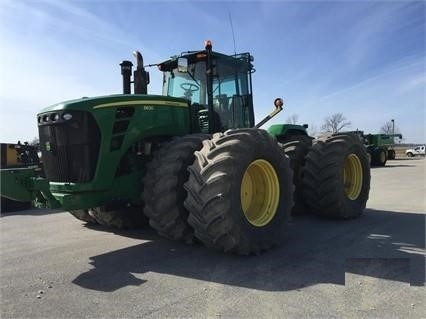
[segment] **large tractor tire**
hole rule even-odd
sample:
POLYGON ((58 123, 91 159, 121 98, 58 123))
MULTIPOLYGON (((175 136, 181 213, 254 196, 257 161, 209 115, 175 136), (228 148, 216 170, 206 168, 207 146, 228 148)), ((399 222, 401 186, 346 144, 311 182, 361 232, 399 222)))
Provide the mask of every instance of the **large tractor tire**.
POLYGON ((193 230, 187 222, 188 212, 183 203, 187 195, 183 185, 188 179, 189 174, 187 167, 193 163, 195 158, 194 152, 201 149, 203 140, 208 139, 210 135, 204 134, 194 134, 178 138, 160 148, 154 155, 153 159, 147 167, 147 172, 144 179, 144 190, 143 197, 145 204, 144 213, 149 219, 150 225, 161 235, 167 238, 175 240, 182 240, 187 243, 193 242, 194 237, 193 230))
POLYGON ((348 219, 357 217, 363 213, 369 196, 370 182, 370 168, 366 150, 358 137, 349 135, 339 135, 330 137, 323 141, 319 141, 313 145, 306 158, 303 183, 304 187, 303 195, 306 203, 312 213, 324 217, 348 219))
POLYGON ((303 168, 305 164, 305 158, 312 145, 312 138, 304 135, 300 135, 294 136, 289 140, 284 142, 281 146, 285 153, 289 156, 290 160, 290 166, 293 172, 293 183, 295 187, 294 198, 294 205, 292 209, 292 215, 299 215, 305 213, 306 209, 303 198, 303 168))
POLYGON ((371 168, 372 166, 372 156, 371 151, 367 149, 367 156, 368 162, 370 166, 371 168))
POLYGON ((188 169, 190 173, 188 181, 185 185, 188 194, 185 205, 189 212, 188 222, 195 229, 195 236, 207 246, 222 251, 245 255, 250 254, 257 254, 282 242, 293 202, 293 194, 292 173, 288 158, 280 148, 275 139, 269 135, 266 131, 258 129, 238 129, 214 134, 212 140, 204 140, 202 149, 195 153, 195 161, 188 169))
POLYGON ((76 218, 89 224, 98 224, 95 218, 89 214, 89 211, 84 209, 79 209, 81 210, 73 210, 68 212, 73 215, 76 218))
POLYGON ((90 216, 94 218, 98 224, 105 226, 109 228, 118 229, 128 229, 137 228, 146 225, 147 223, 146 217, 143 214, 141 205, 136 205, 134 206, 130 205, 128 206, 118 207, 113 209, 105 207, 100 207, 92 208, 88 210, 90 216))
POLYGON ((385 165, 387 161, 387 153, 386 149, 382 148, 376 148, 375 150, 374 148, 372 159, 372 166, 381 166, 381 167, 385 166, 385 165))
POLYGON ((395 150, 391 149, 389 149, 388 152, 387 157, 388 155, 388 160, 395 160, 396 156, 396 154, 395 150))

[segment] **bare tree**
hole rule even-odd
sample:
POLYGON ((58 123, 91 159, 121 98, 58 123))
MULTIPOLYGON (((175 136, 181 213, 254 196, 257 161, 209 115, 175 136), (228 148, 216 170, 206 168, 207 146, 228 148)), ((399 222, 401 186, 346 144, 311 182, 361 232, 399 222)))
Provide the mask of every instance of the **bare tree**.
POLYGON ((318 129, 314 124, 310 124, 307 129, 307 131, 309 135, 309 136, 316 137, 318 134, 318 129))
POLYGON ((299 118, 297 114, 292 114, 291 116, 287 118, 286 123, 289 124, 297 124, 298 122, 298 118, 299 118))
POLYGON ((400 131, 398 127, 394 126, 394 122, 390 121, 388 121, 384 123, 380 130, 380 133, 387 134, 400 134, 400 131))
POLYGON ((325 118, 324 123, 321 127, 322 132, 324 132, 335 133, 340 132, 343 128, 351 126, 351 122, 347 120, 343 114, 341 113, 337 113, 325 118))

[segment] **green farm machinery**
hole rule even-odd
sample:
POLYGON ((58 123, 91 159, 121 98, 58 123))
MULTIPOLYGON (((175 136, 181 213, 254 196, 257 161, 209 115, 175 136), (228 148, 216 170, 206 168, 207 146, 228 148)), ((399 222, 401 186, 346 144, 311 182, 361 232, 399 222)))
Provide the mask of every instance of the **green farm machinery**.
POLYGON ((384 166, 388 160, 394 160, 396 157, 396 153, 394 148, 395 142, 395 138, 403 139, 401 134, 366 134, 362 131, 358 130, 357 131, 345 132, 347 134, 356 134, 362 139, 367 150, 371 167, 384 166))
MULTIPOLYGON (((29 145, 27 141, 22 144, 19 140, 18 143, 0 143, 1 149, 0 153, 1 155, 1 169, 12 169, 29 167, 31 171, 37 172, 37 174, 42 175, 42 171, 39 158, 37 152, 37 147, 33 145, 29 145)), ((23 210, 31 208, 31 200, 23 201, 22 200, 18 201, 5 197, 1 196, 1 213, 23 210)))
POLYGON ((123 228, 142 225, 148 220, 150 225, 165 237, 190 243, 196 238, 207 246, 222 251, 240 254, 256 254, 280 243, 286 233, 285 229, 293 207, 325 217, 347 219, 357 217, 364 211, 370 188, 370 169, 366 150, 356 134, 344 134, 314 141, 302 126, 273 125, 268 131, 259 128, 282 109, 283 103, 280 98, 275 99, 273 112, 256 124, 254 117, 252 88, 253 58, 249 53, 226 55, 213 51, 209 40, 203 50, 186 52, 155 65, 163 74, 163 95, 148 95, 149 75, 144 66, 140 52, 134 52, 137 61, 136 70, 130 60, 120 63, 123 80, 123 94, 78 99, 59 103, 43 109, 37 116, 40 142, 45 178, 32 169, 1 169, 2 196, 24 201, 32 200, 36 207, 61 208, 87 223, 123 228))
POLYGON ((394 160, 396 156, 395 151, 393 147, 395 143, 394 139, 397 138, 402 139, 402 134, 368 134, 364 136, 365 142, 368 151, 371 156, 371 166, 385 166, 387 160, 394 160))

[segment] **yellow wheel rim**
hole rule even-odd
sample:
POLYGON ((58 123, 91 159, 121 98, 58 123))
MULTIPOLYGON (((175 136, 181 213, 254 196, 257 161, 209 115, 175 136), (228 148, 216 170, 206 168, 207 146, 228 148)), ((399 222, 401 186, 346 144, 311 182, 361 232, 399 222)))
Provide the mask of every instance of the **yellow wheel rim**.
POLYGON ((252 162, 245 171, 241 184, 241 203, 242 209, 246 218, 252 226, 261 227, 267 225, 274 217, 278 208, 280 193, 280 187, 278 177, 274 168, 268 161, 260 159, 252 162))
POLYGON ((361 162, 358 156, 352 153, 346 159, 344 165, 344 184, 345 190, 347 197, 351 200, 356 200, 359 196, 361 192, 362 188, 363 178, 363 172, 361 162))

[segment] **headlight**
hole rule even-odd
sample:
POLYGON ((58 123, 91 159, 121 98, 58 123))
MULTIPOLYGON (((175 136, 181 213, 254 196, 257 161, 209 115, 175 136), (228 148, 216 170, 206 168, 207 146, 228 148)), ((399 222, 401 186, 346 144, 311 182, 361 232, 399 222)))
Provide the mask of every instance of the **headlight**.
POLYGON ((68 113, 64 113, 62 116, 63 119, 67 121, 71 119, 72 119, 72 114, 68 113))

